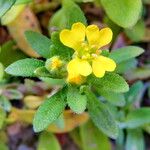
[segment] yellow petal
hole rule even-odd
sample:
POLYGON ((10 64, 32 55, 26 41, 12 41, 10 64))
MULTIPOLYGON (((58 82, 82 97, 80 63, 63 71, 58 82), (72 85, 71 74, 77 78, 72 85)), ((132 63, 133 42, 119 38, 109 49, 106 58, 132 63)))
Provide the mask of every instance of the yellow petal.
POLYGON ((79 69, 79 59, 75 58, 77 59, 73 59, 68 63, 67 68, 68 74, 70 74, 72 76, 78 76, 79 74, 78 67, 79 69))
POLYGON ((99 39, 100 35, 99 34, 99 30, 98 26, 94 25, 91 25, 87 27, 86 30, 86 34, 88 42, 90 45, 98 45, 99 43, 99 39))
POLYGON ((78 68, 79 72, 79 74, 83 76, 87 76, 91 74, 92 73, 92 69, 90 63, 89 65, 88 61, 84 60, 80 60, 78 68))
POLYGON ((113 36, 112 30, 109 28, 105 28, 99 31, 99 48, 104 46, 110 43, 112 39, 112 34, 113 36))
POLYGON ((74 50, 78 49, 79 45, 80 47, 81 42, 83 42, 85 38, 85 27, 82 23, 78 22, 78 23, 73 24, 71 30, 69 30, 65 29, 61 31, 60 36, 60 40, 64 45, 74 49, 74 50))
POLYGON ((85 81, 85 77, 84 79, 81 75, 73 76, 72 74, 68 74, 67 82, 76 84, 80 84, 84 82, 85 81))
POLYGON ((107 57, 101 56, 100 55, 97 59, 97 60, 101 65, 104 69, 106 71, 110 71, 110 72, 115 70, 116 67, 116 63, 111 59, 107 57))
POLYGON ((104 76, 105 72, 105 71, 102 65, 99 61, 98 59, 94 59, 92 63, 92 66, 93 72, 95 76, 100 78, 104 76))

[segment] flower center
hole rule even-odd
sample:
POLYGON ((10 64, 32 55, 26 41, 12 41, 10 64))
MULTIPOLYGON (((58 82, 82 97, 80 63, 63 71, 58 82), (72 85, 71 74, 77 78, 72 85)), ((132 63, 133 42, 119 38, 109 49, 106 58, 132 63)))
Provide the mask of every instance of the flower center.
POLYGON ((89 61, 92 60, 98 56, 101 52, 96 45, 90 45, 85 41, 81 43, 80 42, 80 46, 74 54, 74 57, 76 57, 80 59, 89 60, 89 61))

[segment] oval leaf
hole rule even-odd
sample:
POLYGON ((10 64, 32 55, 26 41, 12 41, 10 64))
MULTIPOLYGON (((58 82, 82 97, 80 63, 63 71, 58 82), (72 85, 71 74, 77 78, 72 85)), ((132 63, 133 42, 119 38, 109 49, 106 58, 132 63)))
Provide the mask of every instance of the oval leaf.
POLYGON ((101 2, 106 12, 110 19, 120 26, 125 28, 130 27, 134 25, 135 25, 139 18, 142 8, 142 1, 140 0, 133 0, 135 1, 131 0, 101 0, 101 2))
POLYGON ((82 95, 78 92, 80 92, 77 88, 70 86, 68 90, 67 97, 67 102, 72 111, 78 114, 83 113, 86 108, 87 100, 87 99, 86 95, 82 95))
POLYGON ((122 48, 121 48, 114 50, 116 51, 111 52, 109 57, 113 59, 116 63, 120 63, 127 60, 138 56, 144 52, 144 50, 142 48, 134 46, 127 46, 122 48))
POLYGON ((65 101, 66 96, 64 95, 66 94, 64 90, 62 90, 60 91, 49 98, 45 101, 43 103, 39 108, 36 113, 33 121, 33 127, 35 132, 39 132, 43 130, 48 127, 48 125, 55 121, 60 115, 63 111, 65 107, 66 104, 65 101))
POLYGON ((48 132, 45 132, 41 134, 40 137, 37 150, 61 150, 61 148, 57 139, 52 133, 48 132))
POLYGON ((92 120, 97 127, 107 135, 112 138, 116 139, 118 135, 118 127, 113 117, 108 109, 106 105, 99 101, 93 93, 89 90, 88 91, 87 89, 86 94, 88 98, 88 103, 87 108, 88 106, 88 111, 92 120))
POLYGON ((110 91, 118 93, 123 92, 127 92, 129 89, 129 87, 127 83, 124 79, 125 78, 123 78, 117 74, 113 73, 108 73, 102 78, 89 77, 88 82, 92 84, 91 85, 106 91, 110 91))
POLYGON ((142 126, 146 124, 150 124, 150 108, 140 108, 138 109, 133 111, 128 114, 125 122, 125 127, 130 128, 136 128, 142 126))
POLYGON ((45 36, 39 33, 32 31, 26 31, 25 34, 27 40, 31 47, 40 55, 45 58, 49 58, 50 56, 50 49, 51 43, 50 39, 49 39, 45 36))
POLYGON ((34 76, 34 71, 39 67, 40 67, 44 66, 44 62, 39 60, 35 59, 26 58, 26 59, 19 60, 15 62, 6 68, 5 71, 9 74, 16 76, 30 77, 34 77, 35 75, 34 76))

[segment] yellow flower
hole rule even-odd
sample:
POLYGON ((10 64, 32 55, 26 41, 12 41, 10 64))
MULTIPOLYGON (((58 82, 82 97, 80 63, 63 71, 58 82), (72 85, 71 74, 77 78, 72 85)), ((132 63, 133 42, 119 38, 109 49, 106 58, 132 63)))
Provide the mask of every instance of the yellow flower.
POLYGON ((100 30, 99 30, 98 26, 94 25, 90 25, 86 28, 82 23, 78 22, 78 23, 73 24, 71 30, 65 29, 61 31, 60 36, 60 40, 64 45, 74 49, 75 50, 74 57, 67 65, 68 77, 70 81, 74 78, 81 76, 85 77, 91 74, 92 73, 97 77, 103 77, 106 71, 114 71, 116 67, 116 63, 111 59, 100 55, 101 51, 100 48, 108 44, 109 44, 112 39, 112 32, 110 28, 104 28, 100 30))
POLYGON ((60 68, 63 64, 63 63, 58 56, 55 56, 51 58, 46 61, 46 67, 49 71, 54 70, 60 68))

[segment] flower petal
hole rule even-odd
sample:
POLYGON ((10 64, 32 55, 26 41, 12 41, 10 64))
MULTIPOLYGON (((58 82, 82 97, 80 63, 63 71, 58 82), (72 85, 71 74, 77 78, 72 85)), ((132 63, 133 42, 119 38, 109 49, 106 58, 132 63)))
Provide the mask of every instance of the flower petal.
POLYGON ((81 42, 83 42, 85 38, 85 27, 82 23, 78 22, 78 23, 73 24, 71 30, 69 30, 65 29, 61 31, 60 36, 60 41, 65 45, 69 47, 74 49, 75 50, 80 46, 81 42))
POLYGON ((99 43, 99 39, 100 35, 99 34, 99 30, 98 26, 94 25, 89 25, 86 29, 86 34, 88 42, 90 45, 98 45, 99 43))
POLYGON ((78 68, 79 74, 83 76, 87 76, 91 74, 92 73, 92 69, 90 63, 89 65, 88 61, 84 60, 80 60, 78 68))
POLYGON ((107 57, 101 56, 100 56, 97 58, 99 62, 104 69, 106 71, 110 71, 110 72, 115 70, 116 66, 116 63, 114 62, 115 61, 107 57))
POLYGON ((105 71, 101 63, 101 61, 100 63, 98 59, 94 59, 92 63, 92 69, 95 76, 100 78, 104 76, 105 72, 105 71))
POLYGON ((81 75, 73 76, 70 74, 68 74, 67 81, 67 82, 76 84, 80 84, 84 82, 85 80, 86 79, 82 76, 81 75))
POLYGON ((79 59, 75 58, 76 59, 73 59, 68 63, 67 68, 68 74, 70 74, 72 76, 78 76, 79 74, 78 67, 79 69, 79 59))
POLYGON ((99 31, 99 48, 104 46, 110 43, 112 39, 113 34, 111 29, 109 28, 103 28, 103 29, 99 31))

